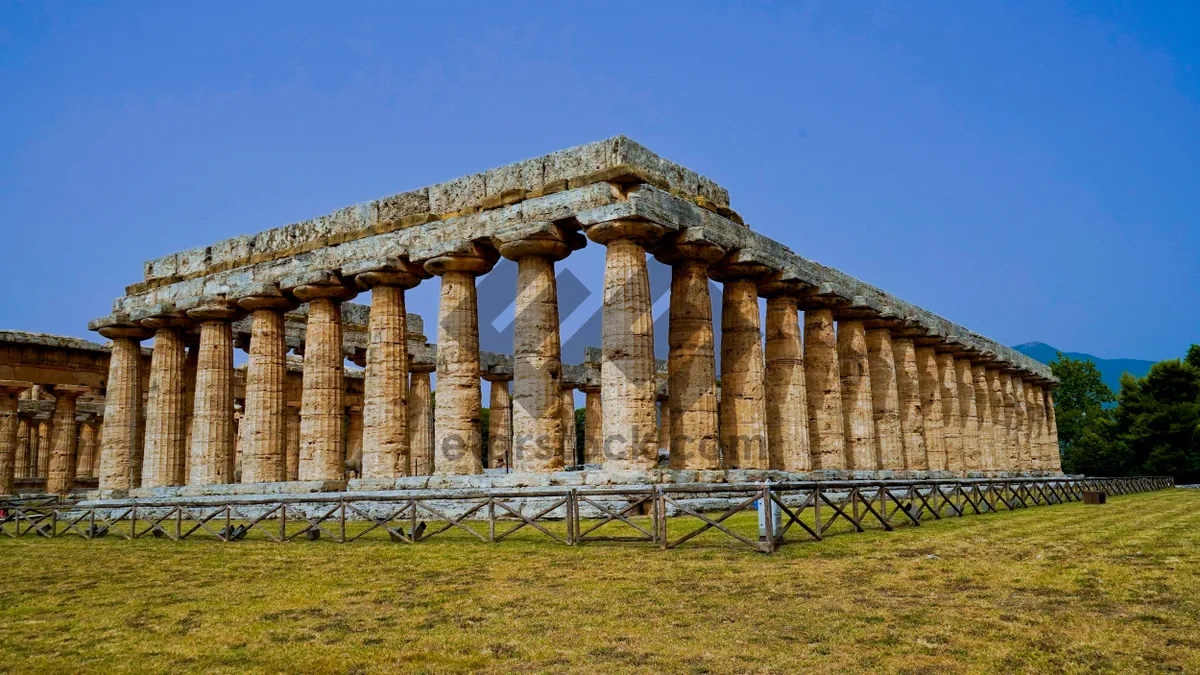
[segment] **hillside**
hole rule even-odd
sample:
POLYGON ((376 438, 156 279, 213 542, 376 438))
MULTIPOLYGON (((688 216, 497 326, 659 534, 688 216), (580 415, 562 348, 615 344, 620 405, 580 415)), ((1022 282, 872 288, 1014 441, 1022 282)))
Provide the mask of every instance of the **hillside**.
MULTIPOLYGON (((1145 376, 1155 361, 1135 359, 1105 359, 1084 353, 1062 351, 1064 355, 1076 360, 1089 360, 1095 363, 1102 376, 1103 381, 1115 394, 1119 392, 1120 387, 1119 380, 1122 373, 1128 372, 1138 377, 1145 376)), ((1014 346, 1013 348, 1034 359, 1048 364, 1057 358, 1058 349, 1044 343, 1035 341, 1014 346)))

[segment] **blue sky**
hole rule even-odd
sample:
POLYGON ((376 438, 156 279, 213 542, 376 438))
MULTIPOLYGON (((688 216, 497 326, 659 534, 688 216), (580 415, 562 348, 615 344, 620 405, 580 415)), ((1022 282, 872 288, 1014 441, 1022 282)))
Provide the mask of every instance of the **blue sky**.
MULTIPOLYGON (((793 248, 1007 344, 1036 340, 1105 357, 1171 358, 1200 338, 1200 4, 1153 3, 1148 6, 1051 3, 548 3, 342 3, 166 3, 2 2, 0 6, 0 272, 0 327, 89 337, 86 320, 107 313, 112 299, 140 277, 143 259, 324 214, 339 207, 622 133, 722 183, 750 225, 793 248)), ((603 251, 593 244, 564 264, 590 288, 599 291, 603 251)), ((436 315, 436 283, 409 292, 410 311, 436 315)))

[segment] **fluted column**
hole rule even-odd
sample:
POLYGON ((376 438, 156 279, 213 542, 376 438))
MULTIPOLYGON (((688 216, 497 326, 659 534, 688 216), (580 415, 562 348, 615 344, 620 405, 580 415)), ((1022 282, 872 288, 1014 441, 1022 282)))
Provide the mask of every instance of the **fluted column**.
POLYGON ((916 347, 916 354, 925 431, 926 457, 929 471, 947 471, 947 457, 944 432, 943 406, 941 392, 941 377, 934 348, 930 346, 923 345, 916 347))
POLYGON ((981 363, 973 363, 971 367, 975 392, 978 420, 977 436, 980 456, 980 470, 990 474, 997 471, 997 460, 995 454, 995 415, 991 399, 991 390, 985 365, 981 363))
POLYGON ((233 345, 230 321, 237 315, 231 305, 215 304, 189 310, 189 316, 200 322, 200 341, 197 351, 197 366, 188 483, 192 485, 225 484, 233 481, 235 455, 233 345))
MULTIPOLYGON (((437 352, 437 391, 435 407, 433 471, 443 475, 480 473, 482 469, 481 434, 481 391, 477 297, 474 277, 490 270, 496 256, 475 245, 469 245, 461 251, 429 260, 425 264, 426 271, 441 278, 437 352)), ((514 419, 515 434, 520 434, 521 430, 514 419)), ((554 407, 556 425, 558 409, 554 407)), ((552 447, 549 454, 558 454, 552 447)), ((558 402, 556 389, 554 401, 558 402)))
POLYGON ((489 408, 490 408, 488 429, 489 433, 488 462, 489 468, 499 469, 509 467, 512 447, 512 406, 509 385, 510 379, 506 377, 490 379, 489 408))
POLYGON ((363 405, 362 478, 391 478, 409 475, 411 462, 408 433, 408 337, 405 292, 428 276, 423 267, 397 259, 389 267, 358 274, 354 279, 358 287, 372 290, 363 405))
POLYGON ((1046 393, 1047 423, 1047 438, 1050 451, 1048 469, 1056 474, 1062 474, 1061 461, 1061 455, 1057 430, 1055 409, 1053 396, 1051 390, 1047 388, 1046 393))
POLYGON ((305 283, 289 288, 298 301, 309 303, 305 339, 301 407, 300 449, 298 479, 302 481, 341 480, 345 475, 344 401, 345 393, 344 373, 345 357, 343 349, 341 302, 352 298, 356 293, 332 275, 322 273, 320 281, 304 278, 305 283))
POLYGON ((577 436, 576 431, 574 397, 574 385, 565 382, 561 391, 562 437, 564 464, 564 468, 573 468, 579 465, 576 443, 577 436))
POLYGON ((896 337, 893 341, 893 349, 897 378, 897 388, 900 406, 900 417, 904 451, 904 470, 909 471, 923 471, 928 469, 925 434, 924 411, 920 386, 920 371, 917 362, 915 345, 911 337, 896 337))
POLYGON ((1032 461, 1030 449, 1029 421, 1023 381, 1019 375, 1013 374, 1011 378, 1015 407, 1017 438, 1017 449, 1019 453, 1019 470, 1024 473, 1029 473, 1032 468, 1032 461))
POLYGON ((576 241, 576 248, 584 243, 578 233, 568 235, 555 226, 532 237, 503 242, 498 249, 501 255, 518 264, 513 325, 513 428, 512 469, 518 472, 549 472, 561 470, 565 464, 574 464, 564 458, 564 422, 557 286, 554 263, 566 257, 573 247, 567 240, 576 241))
POLYGON ((876 456, 879 470, 899 471, 904 469, 904 445, 900 412, 898 381, 894 357, 894 349, 890 330, 885 327, 868 328, 865 334, 870 378, 876 456))
POLYGON ((53 390, 56 399, 54 417, 52 447, 47 474, 47 493, 64 495, 70 492, 75 480, 76 472, 78 441, 76 421, 77 412, 76 403, 78 398, 89 391, 86 386, 56 385, 53 390))
POLYGON ((177 486, 185 483, 184 458, 189 449, 184 445, 188 437, 184 426, 186 415, 184 408, 184 367, 186 358, 185 345, 180 330, 192 322, 178 316, 165 315, 142 320, 142 326, 156 330, 151 360, 141 485, 145 487, 177 486))
POLYGON ((978 430, 979 422, 974 380, 971 362, 965 358, 956 358, 954 362, 958 392, 963 453, 963 472, 978 472, 982 470, 982 464, 978 430))
POLYGON ((672 469, 704 470, 720 468, 720 446, 718 432, 718 408, 714 332, 708 270, 725 252, 721 248, 699 242, 666 247, 656 254, 660 261, 671 265, 672 274, 670 296, 668 338, 668 398, 665 411, 666 423, 672 431, 669 442, 669 464, 672 469))
POLYGON ((18 422, 17 433, 17 444, 14 461, 14 476, 17 478, 24 478, 29 476, 30 468, 30 423, 28 417, 20 417, 18 422))
POLYGON ((346 433, 346 439, 344 469, 344 475, 350 477, 352 472, 361 478, 363 451, 363 410, 361 406, 348 406, 345 410, 346 421, 345 425, 346 433))
POLYGON ((14 485, 18 439, 18 428, 20 424, 18 397, 21 393, 30 387, 32 383, 8 380, 0 380, 0 495, 15 494, 14 485))
POLYGON ((994 472, 1006 472, 1011 470, 1010 451, 1008 429, 1008 409, 1005 402, 1003 382, 1003 373, 995 368, 988 368, 986 372, 991 402, 991 407, 993 422, 993 442, 992 446, 994 461, 994 472))
POLYGON ((723 281, 721 335, 721 380, 719 416, 719 433, 725 468, 768 469, 771 463, 767 452, 764 357, 758 300, 757 281, 761 274, 745 274, 742 269, 728 270, 721 267, 716 278, 723 281))
POLYGON ((962 474, 965 470, 965 462, 962 435, 962 425, 961 410, 958 396, 957 373, 952 354, 943 352, 936 355, 941 391, 943 430, 943 441, 946 451, 946 469, 957 474, 962 474))
POLYGON ((299 481, 300 432, 301 422, 299 401, 294 403, 289 402, 286 407, 284 423, 285 427, 285 473, 284 481, 299 481))
POLYGON ((585 394, 585 464, 598 465, 604 463, 603 440, 603 412, 601 390, 599 386, 584 385, 580 388, 585 394))
POLYGON ((79 430, 77 465, 76 472, 76 477, 93 477, 95 456, 97 446, 96 425, 93 417, 89 415, 80 421, 79 430))
MULTIPOLYGON (((433 411, 431 407, 431 388, 430 371, 422 368, 413 370, 410 377, 408 404, 408 424, 411 470, 411 475, 420 476, 428 476, 434 472, 434 452, 433 411)), ((441 386, 439 379, 439 391, 441 386)))
POLYGON ((1029 450, 1029 470, 1033 472, 1040 472, 1042 468, 1042 442, 1041 437, 1042 431, 1041 418, 1038 409, 1038 398, 1035 394, 1036 384, 1031 381, 1023 381, 1022 386, 1025 402, 1026 417, 1027 443, 1029 450))
POLYGON ((141 454, 142 438, 138 433, 141 415, 142 398, 140 341, 150 334, 142 327, 111 326, 99 329, 99 333, 112 341, 109 371, 105 396, 105 407, 99 482, 99 490, 128 490, 133 486, 132 461, 134 453, 141 454))
POLYGON ((1016 402, 1016 390, 1010 373, 1001 373, 1001 380, 1005 411, 1005 424, 1007 464, 1006 468, 1010 471, 1018 472, 1022 470, 1019 434, 1020 424, 1016 402))
POLYGON ((49 420, 43 420, 39 421, 38 430, 38 445, 39 451, 37 456, 36 477, 48 477, 50 459, 52 454, 52 446, 53 418, 49 420))
POLYGON ((589 227, 586 234, 591 240, 606 246, 602 340, 603 358, 601 369, 603 420, 603 452, 605 468, 609 470, 650 469, 657 464, 656 393, 657 387, 651 300, 646 259, 646 245, 661 236, 662 228, 651 223, 638 221, 610 221, 589 227))
POLYGON ((846 468, 858 471, 872 471, 878 468, 874 430, 873 395, 864 322, 857 319, 845 319, 838 322, 837 339, 846 459, 846 468))
POLYGON ((831 309, 820 307, 813 307, 805 310, 804 354, 812 468, 819 470, 837 470, 845 468, 845 447, 841 389, 834 321, 831 309))
POLYGON ((260 288, 256 294, 240 298, 238 303, 241 308, 251 313, 251 333, 246 373, 244 412, 240 430, 243 441, 241 483, 282 481, 287 479, 287 436, 286 352, 284 312, 296 306, 295 302, 286 296, 275 286, 260 288))

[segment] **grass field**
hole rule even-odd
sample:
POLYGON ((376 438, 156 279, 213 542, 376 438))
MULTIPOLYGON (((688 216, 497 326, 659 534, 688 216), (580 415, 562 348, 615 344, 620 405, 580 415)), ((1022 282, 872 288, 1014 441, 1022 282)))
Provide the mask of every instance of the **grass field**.
POLYGON ((789 545, 769 557, 709 536, 695 546, 664 552, 647 544, 598 543, 568 548, 531 535, 492 545, 453 535, 406 547, 379 539, 348 544, 141 540, 0 539, 0 672, 299 672, 322 673, 507 671, 644 672, 925 672, 1200 672, 1200 491, 1170 490, 1112 498, 1107 506, 1069 504, 925 523, 922 527, 834 536, 822 542, 789 545))

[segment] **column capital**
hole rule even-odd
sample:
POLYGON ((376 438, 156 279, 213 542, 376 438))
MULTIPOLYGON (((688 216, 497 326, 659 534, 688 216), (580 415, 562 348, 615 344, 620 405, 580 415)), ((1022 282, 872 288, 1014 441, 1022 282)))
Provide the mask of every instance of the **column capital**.
POLYGON ((237 304, 241 309, 252 312, 258 310, 270 310, 287 311, 295 308, 298 303, 292 298, 287 296, 280 288, 278 284, 260 282, 251 285, 245 292, 236 299, 237 304))
POLYGON ((731 250, 722 259, 711 266, 709 273, 710 278, 721 282, 737 280, 762 281, 768 279, 776 272, 766 261, 762 260, 752 252, 745 250, 731 250))
POLYGON ((320 298, 327 298, 339 302, 351 299, 357 295, 358 291, 350 286, 337 272, 326 270, 314 270, 286 278, 279 283, 281 289, 292 294, 298 301, 305 302, 320 298))
POLYGON ((200 322, 217 321, 231 321, 237 318, 240 313, 236 305, 224 299, 215 299, 200 304, 187 310, 188 317, 200 322))
POLYGON ((664 227, 653 222, 637 220, 627 220, 623 219, 603 222, 588 226, 586 230, 586 237, 597 244, 606 245, 611 242, 621 240, 629 240, 644 245, 650 245, 660 240, 666 231, 664 227))
POLYGON ((358 288, 368 290, 376 286, 392 286, 404 289, 416 287, 422 281, 432 276, 422 265, 411 262, 407 257, 375 259, 350 263, 343 267, 342 272, 348 278, 352 277, 358 288))
POLYGON ((509 260, 516 261, 528 256, 546 257, 556 261, 564 259, 573 251, 585 247, 587 239, 579 232, 574 230, 566 230, 558 224, 546 222, 531 224, 526 224, 502 230, 493 237, 500 255, 509 260))
POLYGON ((473 241, 465 240, 454 242, 444 250, 430 251, 419 259, 428 273, 437 276, 441 276, 449 272, 466 272, 476 277, 489 272, 498 260, 499 254, 489 245, 473 241))
POLYGON ((132 322, 140 325, 145 328, 153 330, 172 328, 188 328, 194 325, 194 321, 189 318, 185 312, 180 310, 172 303, 160 303, 147 308, 143 312, 132 314, 132 322))
POLYGON ((62 398, 75 399, 90 392, 90 387, 79 385, 52 385, 51 392, 57 399, 62 398))
POLYGON ((0 394, 11 396, 16 396, 25 391, 33 386, 32 382, 9 380, 0 380, 0 394))
POLYGON ((117 339, 131 339, 139 341, 149 338, 153 335, 153 331, 136 324, 126 324, 124 325, 109 325, 100 327, 97 331, 100 335, 110 340, 117 339))

